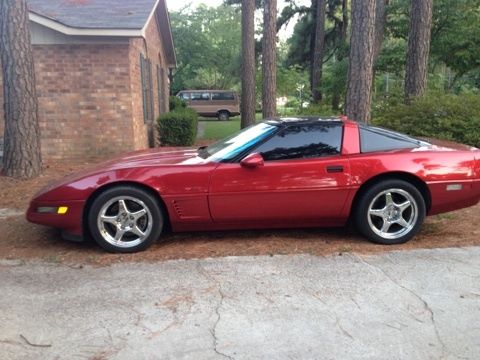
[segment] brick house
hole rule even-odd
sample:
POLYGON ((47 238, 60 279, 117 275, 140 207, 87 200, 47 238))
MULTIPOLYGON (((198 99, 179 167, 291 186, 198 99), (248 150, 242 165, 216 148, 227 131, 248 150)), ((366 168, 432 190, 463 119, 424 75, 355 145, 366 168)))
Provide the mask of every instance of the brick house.
MULTIPOLYGON (((153 123, 160 113, 168 111, 169 72, 176 64, 175 54, 167 8, 164 0, 27 0, 29 11, 31 38, 34 57, 41 135, 42 154, 44 159, 67 159, 125 152, 154 146, 155 138, 153 123)), ((0 135, 3 139, 4 126, 3 105, 0 111, 0 135)), ((0 88, 0 103, 3 103, 3 84, 0 88)))

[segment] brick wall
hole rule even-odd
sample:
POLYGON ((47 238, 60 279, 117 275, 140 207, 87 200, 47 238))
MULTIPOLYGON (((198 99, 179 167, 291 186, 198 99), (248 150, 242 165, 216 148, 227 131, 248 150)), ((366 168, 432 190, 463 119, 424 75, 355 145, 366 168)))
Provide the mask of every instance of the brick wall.
POLYGON ((39 104, 39 117, 42 142, 42 152, 45 159, 75 158, 125 152, 133 149, 131 118, 131 96, 129 86, 128 57, 128 44, 122 45, 37 45, 33 47, 39 104))
MULTIPOLYGON (((35 61, 42 153, 44 159, 70 159, 126 152, 149 147, 148 132, 157 130, 155 124, 145 124, 143 116, 143 103, 140 68, 140 53, 149 58, 152 65, 152 79, 154 110, 154 119, 158 118, 159 114, 168 111, 168 71, 155 15, 147 26, 145 39, 133 38, 122 44, 33 45, 33 49, 35 61), (162 70, 161 98, 158 97, 157 64, 162 70)), ((0 136, 4 135, 3 106, 0 110, 0 136)), ((3 104, 3 88, 0 73, 0 102, 3 104)), ((158 139, 156 132, 153 138, 158 139)))
POLYGON ((166 60, 164 56, 163 47, 157 24, 155 15, 150 21, 146 28, 145 39, 135 38, 130 39, 130 49, 129 53, 130 65, 130 75, 132 99, 132 107, 133 129, 135 141, 135 148, 140 149, 148 146, 148 131, 154 131, 155 140, 158 140, 155 123, 160 113, 168 111, 168 95, 169 93, 166 60), (154 118, 155 120, 153 124, 145 124, 143 112, 143 101, 141 84, 140 54, 142 54, 150 60, 152 65, 152 80, 154 107, 154 118), (162 77, 161 92, 161 97, 159 100, 158 91, 158 87, 156 71, 157 65, 161 68, 165 75, 162 77))

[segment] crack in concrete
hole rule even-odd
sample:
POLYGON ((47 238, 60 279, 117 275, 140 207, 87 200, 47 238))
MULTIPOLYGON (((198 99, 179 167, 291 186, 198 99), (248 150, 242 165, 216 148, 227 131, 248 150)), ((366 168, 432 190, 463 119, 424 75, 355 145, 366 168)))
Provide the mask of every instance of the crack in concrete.
POLYGON ((220 282, 203 267, 199 264, 199 272, 212 281, 216 284, 218 295, 219 293, 219 300, 216 305, 214 311, 217 317, 213 326, 210 330, 213 340, 213 349, 216 354, 228 359, 234 360, 234 357, 233 357, 218 350, 218 346, 217 327, 221 320, 221 316, 220 309, 222 308, 225 297, 222 287, 220 282))
POLYGON ((354 338, 349 332, 344 329, 340 322, 340 318, 335 314, 336 323, 335 321, 336 326, 341 330, 341 331, 344 335, 349 337, 350 339, 354 340, 354 338))
POLYGON ((220 284, 218 282, 218 292, 220 296, 220 299, 215 309, 215 312, 217 316, 217 318, 215 322, 213 327, 210 332, 211 332, 214 342, 214 346, 213 348, 216 353, 221 356, 230 359, 234 360, 234 358, 226 354, 219 351, 218 348, 218 341, 216 332, 217 328, 218 325, 221 320, 221 317, 220 310, 223 305, 223 303, 225 296, 222 289, 220 284))
POLYGON ((370 263, 362 258, 356 254, 352 254, 353 257, 357 259, 362 263, 366 265, 371 268, 375 269, 381 273, 389 280, 394 284, 409 293, 422 303, 424 308, 429 314, 430 320, 432 324, 437 340, 441 346, 442 352, 441 359, 444 359, 448 355, 452 355, 458 358, 462 358, 454 354, 451 354, 441 337, 436 323, 434 311, 431 308, 427 301, 414 291, 401 284, 395 279, 388 274, 385 270, 378 266, 370 263))

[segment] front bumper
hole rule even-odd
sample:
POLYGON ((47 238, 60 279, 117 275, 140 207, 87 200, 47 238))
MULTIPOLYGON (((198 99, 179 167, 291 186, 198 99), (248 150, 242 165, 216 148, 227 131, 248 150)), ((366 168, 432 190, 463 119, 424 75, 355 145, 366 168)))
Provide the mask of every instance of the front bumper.
POLYGON ((54 227, 62 230, 62 233, 68 233, 75 237, 82 236, 83 230, 83 212, 85 204, 85 201, 81 200, 60 201, 50 202, 33 200, 30 205, 27 211, 26 217, 29 222, 54 227), (51 213, 46 213, 38 212, 38 208, 44 207, 69 207, 65 214, 51 213))

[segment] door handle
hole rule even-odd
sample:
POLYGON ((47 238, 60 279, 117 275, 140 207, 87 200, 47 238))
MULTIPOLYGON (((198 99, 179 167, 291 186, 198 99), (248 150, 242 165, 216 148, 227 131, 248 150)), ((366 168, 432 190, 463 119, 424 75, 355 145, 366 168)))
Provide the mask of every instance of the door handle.
POLYGON ((339 173, 344 171, 344 170, 343 166, 339 165, 331 165, 326 167, 326 171, 329 173, 339 173))

